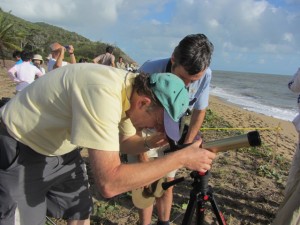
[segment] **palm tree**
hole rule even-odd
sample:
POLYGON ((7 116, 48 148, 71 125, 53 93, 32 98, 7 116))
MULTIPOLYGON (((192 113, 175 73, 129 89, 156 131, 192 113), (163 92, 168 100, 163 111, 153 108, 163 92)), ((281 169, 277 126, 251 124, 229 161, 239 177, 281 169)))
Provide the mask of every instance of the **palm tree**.
POLYGON ((0 55, 3 61, 4 67, 5 65, 5 60, 4 62, 5 57, 5 53, 4 55, 5 50, 9 50, 16 49, 21 50, 20 47, 15 44, 17 39, 21 36, 20 35, 16 35, 12 28, 13 28, 13 24, 8 22, 7 17, 4 12, 0 9, 0 55))

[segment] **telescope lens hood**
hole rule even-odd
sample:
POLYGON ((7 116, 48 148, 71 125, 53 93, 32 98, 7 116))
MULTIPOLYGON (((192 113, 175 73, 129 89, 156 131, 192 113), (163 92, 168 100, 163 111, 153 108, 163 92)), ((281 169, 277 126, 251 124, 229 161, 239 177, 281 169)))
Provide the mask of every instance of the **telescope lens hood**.
POLYGON ((248 139, 250 146, 254 147, 255 146, 260 146, 261 144, 261 139, 259 134, 258 131, 250 131, 252 132, 248 132, 247 137, 248 135, 248 139))

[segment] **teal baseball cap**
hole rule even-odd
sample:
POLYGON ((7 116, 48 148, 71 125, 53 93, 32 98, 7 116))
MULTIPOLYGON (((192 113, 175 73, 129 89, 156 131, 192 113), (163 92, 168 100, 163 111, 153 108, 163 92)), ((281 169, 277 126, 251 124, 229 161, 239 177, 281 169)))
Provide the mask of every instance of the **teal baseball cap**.
POLYGON ((171 73, 155 73, 150 75, 150 86, 155 95, 163 106, 164 108, 164 128, 167 136, 176 142, 180 139, 179 124, 180 118, 187 112, 189 102, 189 98, 188 91, 184 83, 180 78, 175 75, 171 73))

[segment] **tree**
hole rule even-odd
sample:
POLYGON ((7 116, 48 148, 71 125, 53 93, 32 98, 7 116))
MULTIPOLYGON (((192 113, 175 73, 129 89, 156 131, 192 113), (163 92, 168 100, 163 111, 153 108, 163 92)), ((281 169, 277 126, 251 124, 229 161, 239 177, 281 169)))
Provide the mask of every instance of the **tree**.
POLYGON ((2 10, 0 12, 0 55, 2 58, 4 66, 5 64, 5 60, 4 62, 5 56, 5 50, 9 50, 16 49, 21 50, 19 46, 15 44, 17 39, 21 36, 19 35, 18 35, 14 32, 13 31, 13 24, 8 22, 7 20, 7 16, 4 14, 2 10))

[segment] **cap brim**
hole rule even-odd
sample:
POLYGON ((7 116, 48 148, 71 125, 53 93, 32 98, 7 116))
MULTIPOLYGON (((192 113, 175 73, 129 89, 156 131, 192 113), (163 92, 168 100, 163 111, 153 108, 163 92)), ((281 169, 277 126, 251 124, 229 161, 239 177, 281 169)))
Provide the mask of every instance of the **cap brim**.
POLYGON ((180 137, 180 135, 179 122, 176 122, 171 118, 166 110, 164 110, 164 128, 167 136, 174 141, 179 141, 180 137))

